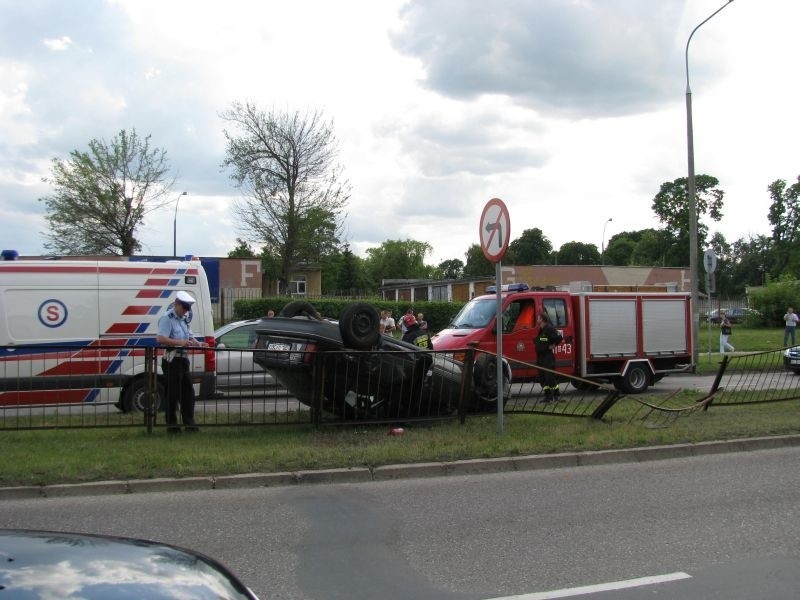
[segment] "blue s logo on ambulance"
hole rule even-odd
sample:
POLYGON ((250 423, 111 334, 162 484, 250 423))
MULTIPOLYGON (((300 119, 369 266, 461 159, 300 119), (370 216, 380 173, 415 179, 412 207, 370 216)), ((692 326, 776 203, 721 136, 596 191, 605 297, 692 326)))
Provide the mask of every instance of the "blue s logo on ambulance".
POLYGON ((68 314, 67 308, 64 303, 56 299, 48 299, 41 304, 38 310, 38 317, 41 323, 47 327, 54 328, 61 326, 66 321, 68 314))

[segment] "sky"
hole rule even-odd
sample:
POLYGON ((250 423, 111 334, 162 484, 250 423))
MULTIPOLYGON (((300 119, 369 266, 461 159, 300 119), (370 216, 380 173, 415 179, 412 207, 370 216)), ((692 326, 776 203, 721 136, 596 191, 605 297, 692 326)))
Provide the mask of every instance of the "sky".
MULTIPOLYGON (((126 0, 0 0, 0 246, 28 255, 45 253, 44 197, 53 192, 46 182, 52 160, 86 148, 92 139, 110 140, 122 129, 134 129, 166 152, 176 181, 172 191, 177 202, 149 214, 139 232, 143 254, 172 255, 174 223, 178 255, 226 256, 243 234, 229 209, 240 193, 224 168, 226 122, 219 116, 235 102, 251 102, 266 112, 321 112, 332 122, 339 144, 338 161, 352 187, 343 236, 358 256, 388 240, 416 239, 432 245, 427 264, 464 256, 469 246, 480 242, 478 227, 483 206, 497 196, 508 206, 512 239, 537 226, 557 249, 571 240, 601 246, 617 233, 659 226, 651 204, 662 183, 687 175, 686 77, 685 50, 690 31, 726 2, 722 0, 296 0, 288 1, 126 0)), ((696 173, 717 176, 725 193, 722 222, 707 224, 730 241, 770 233, 768 184, 780 178, 792 184, 800 174, 799 0, 734 0, 696 32, 689 47, 696 173)))

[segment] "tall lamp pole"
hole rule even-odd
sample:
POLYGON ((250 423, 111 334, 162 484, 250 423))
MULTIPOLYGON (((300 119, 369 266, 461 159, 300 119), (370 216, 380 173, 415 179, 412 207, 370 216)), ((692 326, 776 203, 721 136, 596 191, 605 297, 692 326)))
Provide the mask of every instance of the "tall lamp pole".
POLYGON ((689 204, 690 263, 692 334, 693 358, 693 364, 697 365, 699 353, 698 349, 699 339, 699 305, 698 266, 698 246, 697 215, 693 138, 692 107, 691 91, 689 81, 689 63, 688 59, 689 45, 693 36, 697 30, 732 2, 734 0, 728 0, 728 2, 719 8, 694 28, 688 38, 685 52, 686 86, 687 138, 688 176, 687 191, 689 204))
POLYGON ((604 265, 604 244, 606 229, 606 227, 608 223, 613 221, 613 218, 608 218, 606 222, 604 223, 602 240, 601 241, 601 265, 604 265))
POLYGON ((173 257, 177 258, 176 244, 177 236, 177 216, 178 204, 181 197, 187 195, 187 191, 183 191, 176 199, 174 215, 173 224, 173 257))

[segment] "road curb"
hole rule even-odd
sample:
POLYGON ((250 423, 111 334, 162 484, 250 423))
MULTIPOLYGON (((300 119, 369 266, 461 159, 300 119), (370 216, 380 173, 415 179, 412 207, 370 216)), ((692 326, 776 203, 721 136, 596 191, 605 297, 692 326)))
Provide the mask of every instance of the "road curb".
POLYGON ((460 475, 475 475, 504 472, 605 465, 662 460, 728 453, 776 449, 800 446, 800 435, 791 435, 704 442, 635 448, 466 460, 443 462, 389 465, 372 468, 343 468, 312 471, 243 474, 212 477, 163 478, 142 480, 112 481, 34 486, 0 487, 0 500, 26 500, 36 498, 48 498, 222 489, 233 489, 340 483, 356 483, 460 475))

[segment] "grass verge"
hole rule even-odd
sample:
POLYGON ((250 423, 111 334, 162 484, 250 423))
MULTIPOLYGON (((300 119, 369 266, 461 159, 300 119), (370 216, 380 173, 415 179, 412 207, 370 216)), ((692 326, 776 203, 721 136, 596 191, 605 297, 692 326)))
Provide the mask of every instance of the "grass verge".
POLYGON ((382 465, 620 448, 800 433, 800 402, 791 401, 756 405, 713 407, 707 412, 695 412, 663 428, 654 429, 629 420, 637 408, 632 402, 622 402, 614 408, 610 421, 599 422, 586 419, 536 415, 505 415, 503 435, 498 435, 496 417, 470 417, 463 426, 453 422, 407 426, 403 437, 388 436, 387 426, 313 428, 299 425, 248 427, 206 427, 198 434, 167 437, 162 428, 150 435, 138 428, 68 430, 0 431, 0 454, 4 458, 0 472, 0 486, 33 485, 94 481, 199 476, 382 465))

